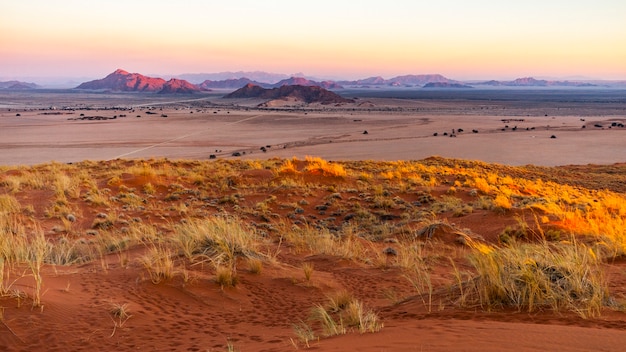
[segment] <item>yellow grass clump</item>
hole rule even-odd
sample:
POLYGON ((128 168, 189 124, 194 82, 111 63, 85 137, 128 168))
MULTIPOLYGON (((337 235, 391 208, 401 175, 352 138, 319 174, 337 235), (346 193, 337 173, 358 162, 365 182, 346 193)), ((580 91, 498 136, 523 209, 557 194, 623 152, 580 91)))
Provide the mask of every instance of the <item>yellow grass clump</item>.
POLYGON ((237 257, 251 257, 259 255, 258 249, 261 241, 255 230, 244 225, 242 221, 234 217, 222 216, 207 219, 191 220, 175 226, 175 234, 172 239, 174 245, 182 255, 189 259, 207 258, 216 262, 233 263, 237 257))
POLYGON ((547 243, 533 244, 522 244, 514 243, 505 247, 498 247, 480 243, 470 242, 474 251, 469 255, 470 262, 476 271, 476 275, 465 292, 464 302, 473 302, 487 309, 510 306, 531 312, 543 308, 550 308, 555 311, 568 310, 576 312, 583 317, 598 316, 602 307, 608 298, 608 288, 598 262, 597 257, 591 249, 581 244, 551 244, 547 243))
POLYGON ((319 157, 314 157, 308 156, 304 159, 307 163, 307 166, 305 167, 305 171, 311 174, 317 174, 325 176, 334 177, 343 177, 347 176, 347 172, 341 164, 328 162, 319 157))

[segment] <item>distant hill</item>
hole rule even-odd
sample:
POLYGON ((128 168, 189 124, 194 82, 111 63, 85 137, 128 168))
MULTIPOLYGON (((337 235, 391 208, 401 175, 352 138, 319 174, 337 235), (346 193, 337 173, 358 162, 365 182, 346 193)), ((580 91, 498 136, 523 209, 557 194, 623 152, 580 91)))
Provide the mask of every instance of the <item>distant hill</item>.
POLYGON ((309 104, 312 103, 319 103, 324 105, 346 103, 353 103, 353 100, 344 98, 319 86, 288 85, 284 85, 280 87, 268 89, 249 83, 243 87, 225 96, 226 99, 239 98, 257 98, 273 100, 290 100, 302 102, 309 104))
POLYGON ((282 80, 271 86, 274 87, 279 87, 287 85, 315 86, 321 87, 325 89, 342 89, 343 87, 337 83, 333 81, 322 81, 320 82, 311 80, 301 77, 290 77, 290 78, 282 80))
POLYGON ((383 77, 379 76, 374 76, 376 77, 371 77, 354 81, 341 81, 340 84, 362 85, 384 85, 386 81, 383 77))
POLYGON ((432 82, 424 85, 423 88, 443 88, 460 89, 473 88, 472 86, 459 83, 438 82, 432 82))
POLYGON ((203 89, 186 81, 177 79, 173 79, 167 82, 161 78, 153 78, 137 73, 130 73, 121 69, 118 69, 102 79, 82 83, 75 89, 94 90, 106 90, 128 92, 156 92, 164 94, 184 93, 185 94, 193 93, 202 91, 203 89))
POLYGON ((457 81, 452 80, 445 77, 439 74, 429 74, 425 75, 410 75, 398 76, 387 80, 386 84, 393 86, 406 86, 425 85, 431 83, 457 83, 457 81))
MULTIPOLYGON (((288 79, 290 75, 257 71, 239 71, 235 72, 204 73, 192 73, 177 75, 175 78, 183 79, 192 82, 201 83, 208 80, 211 81, 218 81, 235 80, 243 78, 247 78, 253 82, 259 82, 267 84, 273 84, 284 79, 288 79)), ((219 88, 217 87, 209 87, 212 88, 219 88)), ((237 86, 241 87, 242 85, 237 86)))
POLYGON ((199 87, 207 89, 237 89, 249 83, 260 86, 269 86, 268 84, 254 81, 245 77, 241 77, 243 78, 220 80, 214 81, 210 80, 206 80, 198 85, 199 87))
POLYGON ((297 74, 290 76, 284 77, 284 75, 256 71, 252 72, 227 72, 212 74, 189 74, 177 76, 180 78, 184 77, 191 81, 198 81, 199 78, 210 77, 213 78, 206 78, 199 85, 205 88, 235 88, 250 83, 266 88, 272 88, 287 85, 318 86, 327 89, 341 89, 347 86, 352 87, 421 87, 426 84, 431 83, 462 83, 459 81, 450 79, 440 74, 429 74, 407 75, 398 76, 388 79, 379 76, 375 76, 363 79, 355 80, 342 80, 338 81, 328 80, 319 80, 306 77, 302 74, 297 74), (280 77, 282 77, 278 80, 272 80, 280 77))
POLYGON ((160 78, 152 78, 136 73, 130 73, 121 69, 118 69, 102 79, 82 83, 75 89, 96 90, 109 90, 118 91, 141 92, 157 92, 161 90, 166 81, 160 78))
POLYGON ((0 89, 7 89, 11 90, 18 89, 34 89, 39 88, 41 87, 34 83, 23 82, 15 80, 10 80, 12 81, 8 81, 0 82, 0 89))
POLYGON ((519 78, 512 81, 504 81, 490 80, 490 81, 471 83, 474 85, 503 86, 510 87, 579 87, 593 87, 597 85, 586 82, 565 81, 539 80, 532 77, 525 77, 523 78, 519 78))
POLYGON ((337 83, 344 86, 361 87, 381 86, 404 87, 413 87, 418 86, 420 87, 429 83, 448 83, 452 84, 461 82, 449 79, 439 74, 422 74, 420 75, 408 75, 398 76, 388 79, 384 79, 383 77, 377 76, 364 79, 352 81, 338 81, 337 83))
POLYGON ((166 82, 158 93, 159 94, 190 94, 208 90, 192 84, 185 80, 175 79, 173 78, 166 82))

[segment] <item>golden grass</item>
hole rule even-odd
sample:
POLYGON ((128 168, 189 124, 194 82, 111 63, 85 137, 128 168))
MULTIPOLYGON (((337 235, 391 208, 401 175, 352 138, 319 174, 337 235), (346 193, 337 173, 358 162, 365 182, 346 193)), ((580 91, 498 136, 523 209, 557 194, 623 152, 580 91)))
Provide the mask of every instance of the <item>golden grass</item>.
POLYGON ((255 230, 246 226, 243 222, 234 217, 224 216, 220 216, 199 220, 190 220, 178 225, 174 226, 175 234, 172 238, 172 241, 181 254, 187 258, 192 260, 197 256, 209 258, 213 261, 228 263, 233 263, 237 257, 248 257, 261 255, 258 250, 260 239, 255 230))
POLYGON ((337 163, 331 163, 319 157, 315 157, 307 156, 305 159, 307 164, 304 170, 308 173, 316 175, 321 175, 331 177, 343 177, 347 176, 347 172, 341 164, 337 163))
POLYGON ((543 308, 550 308, 555 311, 566 310, 574 311, 585 317, 597 316, 609 296, 606 281, 599 267, 597 257, 591 248, 575 242, 570 244, 552 244, 548 243, 530 244, 520 244, 514 243, 505 247, 498 247, 480 243, 471 243, 474 250, 469 259, 476 271, 476 276, 471 282, 466 294, 471 295, 476 303, 487 309, 510 306, 531 312, 543 308))
POLYGON ((314 265, 311 263, 303 263, 302 266, 302 268, 304 275, 306 281, 309 282, 311 281, 311 278, 314 271, 314 265))
POLYGON ((344 228, 344 233, 340 236, 335 235, 325 228, 317 229, 310 226, 295 227, 295 226, 290 228, 283 227, 281 234, 288 242, 293 245, 296 252, 305 252, 332 255, 351 260, 363 259, 367 258, 364 254, 367 249, 358 238, 351 227, 344 228))
POLYGON ((15 197, 8 194, 0 194, 0 214, 6 214, 15 213, 19 212, 21 207, 19 202, 15 197))
MULTIPOLYGON (((322 333, 326 336, 331 336, 344 334, 352 329, 356 329, 359 333, 376 332, 380 331, 384 326, 377 314, 370 309, 366 308, 360 300, 354 298, 350 295, 340 291, 339 295, 331 298, 331 302, 329 303, 330 309, 321 304, 315 305, 311 312, 310 320, 318 324, 322 329, 322 333)), ((310 329, 303 329, 300 326, 300 330, 309 331, 310 329)))
MULTIPOLYGON (((501 228, 508 245, 498 246, 472 242, 470 285, 461 287, 461 301, 491 310, 504 305, 532 311, 537 309, 572 310, 584 316, 597 316, 609 293, 598 266, 601 261, 626 255, 626 195, 619 193, 620 175, 595 173, 592 180, 562 169, 504 166, 473 161, 433 158, 421 161, 376 162, 372 161, 330 162, 317 157, 307 157, 303 160, 227 161, 116 160, 106 163, 85 162, 69 165, 54 163, 29 167, 3 168, 0 172, 0 293, 8 293, 12 276, 25 267, 34 281, 34 305, 41 305, 41 271, 44 265, 70 265, 88 262, 111 253, 120 254, 141 243, 147 246, 146 254, 140 261, 152 282, 163 282, 183 273, 186 265, 211 263, 216 271, 216 281, 224 287, 236 284, 237 260, 246 259, 250 272, 260 274, 271 241, 280 242, 279 249, 298 254, 322 254, 356 261, 372 267, 388 268, 390 264, 403 270, 426 305, 431 306, 434 289, 423 244, 441 227, 458 232, 447 220, 480 211, 497 213, 498 217, 532 216, 536 224, 529 226, 520 217, 517 227, 501 228), (377 242, 392 237, 401 239, 395 260, 381 255, 377 242), (272 169, 274 178, 258 180, 243 175, 244 170, 272 169), (28 201, 29 192, 45 195, 45 203, 35 207, 28 201), (60 229, 54 237, 43 234, 44 222, 60 229), (560 243, 522 243, 518 241, 559 240, 578 238, 560 243), (97 231, 79 228, 81 221, 95 227, 97 231), (89 217, 100 212, 108 214, 106 219, 89 217), (317 211, 317 202, 329 209, 317 211), (277 196, 290 198, 279 202, 277 196), (287 217, 275 215, 288 211, 287 217)), ((353 328, 354 320, 349 321, 347 304, 333 308, 323 307, 338 326, 328 328, 325 334, 353 328)), ((358 312, 366 322, 367 311, 355 303, 349 310, 358 312)), ((305 278, 309 282, 314 270, 303 267, 305 278)), ((455 269, 458 283, 464 274, 455 269)), ((320 310, 318 322, 326 320, 320 310)))
POLYGON ((263 261, 258 258, 249 257, 247 260, 249 271, 254 274, 261 274, 263 269, 263 261))
POLYGON ((234 287, 238 284, 238 279, 235 267, 233 266, 229 266, 217 265, 215 269, 216 273, 215 278, 216 283, 220 285, 222 289, 226 287, 234 287))
POLYGON ((148 273, 151 281, 155 284, 170 280, 175 276, 177 271, 175 265, 172 253, 169 249, 162 246, 155 245, 149 249, 147 254, 146 254, 140 258, 140 262, 148 273))

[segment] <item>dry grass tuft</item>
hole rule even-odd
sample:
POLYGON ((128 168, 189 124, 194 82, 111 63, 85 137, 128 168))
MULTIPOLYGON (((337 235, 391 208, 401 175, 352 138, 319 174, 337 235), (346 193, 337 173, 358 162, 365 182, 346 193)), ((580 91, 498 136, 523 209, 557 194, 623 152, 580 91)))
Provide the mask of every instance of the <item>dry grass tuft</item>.
POLYGON ((514 243, 505 247, 499 247, 476 243, 471 244, 474 250, 469 259, 477 273, 466 293, 473 296, 464 301, 472 301, 487 309, 510 306, 531 312, 543 308, 550 308, 555 311, 566 310, 575 311, 583 317, 591 317, 599 315, 604 303, 608 301, 608 288, 596 256, 592 249, 575 242, 571 244, 520 244, 514 243))
POLYGON ((229 287, 234 287, 237 285, 238 281, 237 273, 235 268, 227 266, 217 265, 215 271, 216 269, 216 275, 215 279, 216 283, 220 285, 222 288, 229 287))
POLYGON ((234 217, 226 217, 225 216, 199 220, 190 220, 182 224, 175 226, 176 233, 172 239, 175 247, 187 258, 193 260, 199 258, 209 258, 210 260, 228 263, 233 263, 237 257, 261 256, 258 250, 261 240, 254 229, 248 227, 241 221, 234 217))
POLYGON ((318 323, 321 327, 325 336, 333 336, 347 333, 352 328, 356 329, 359 333, 374 332, 380 331, 384 325, 373 311, 364 307, 361 301, 354 298, 348 293, 341 291, 338 294, 331 298, 327 308, 322 305, 317 305, 312 309, 311 320, 318 323))
POLYGON ((175 276, 176 272, 175 264, 170 249, 157 245, 153 245, 148 251, 148 253, 140 258, 140 262, 147 271, 148 271, 150 279, 154 284, 158 284, 164 281, 170 280, 175 276))
POLYGON ((313 157, 307 156, 305 159, 307 164, 305 168, 305 171, 310 174, 317 175, 332 177, 343 177, 347 176, 347 172, 341 164, 329 162, 318 157, 313 157))

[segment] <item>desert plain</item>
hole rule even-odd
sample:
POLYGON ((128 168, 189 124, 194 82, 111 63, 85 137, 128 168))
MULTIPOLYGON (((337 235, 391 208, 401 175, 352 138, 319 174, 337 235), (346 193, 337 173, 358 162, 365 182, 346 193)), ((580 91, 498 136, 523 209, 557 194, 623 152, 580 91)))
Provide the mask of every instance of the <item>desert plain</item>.
POLYGON ((340 93, 356 102, 337 106, 287 103, 259 109, 259 100, 222 98, 222 92, 182 97, 144 94, 53 92, 3 92, 0 96, 0 221, 1 247, 0 347, 9 351, 79 350, 202 351, 451 351, 590 351, 621 351, 626 343, 626 224, 626 96, 624 91, 595 89, 535 90, 397 91, 354 90, 340 93), (515 276, 508 286, 499 287, 487 277, 495 272, 496 281, 515 276), (521 261, 504 261, 526 252, 521 261))
POLYGON ((507 91, 485 90, 481 92, 447 91, 429 92, 422 95, 401 90, 388 92, 353 91, 342 93, 349 97, 360 97, 350 106, 316 105, 259 109, 254 107, 262 101, 222 99, 223 92, 197 98, 133 94, 39 93, 34 96, 23 93, 6 94, 0 104, 0 165, 29 165, 51 161, 63 162, 156 157, 207 159, 212 154, 219 158, 232 158, 233 153, 240 152, 245 159, 315 155, 330 160, 416 160, 435 155, 514 165, 531 164, 549 166, 573 164, 605 164, 622 161, 624 153, 623 128, 615 126, 626 123, 626 109, 623 90, 512 90, 507 91), (77 120, 81 117, 119 117, 114 120, 77 120), (264 155, 259 147, 271 146, 264 155), (448 138, 454 129, 456 138, 448 138))

